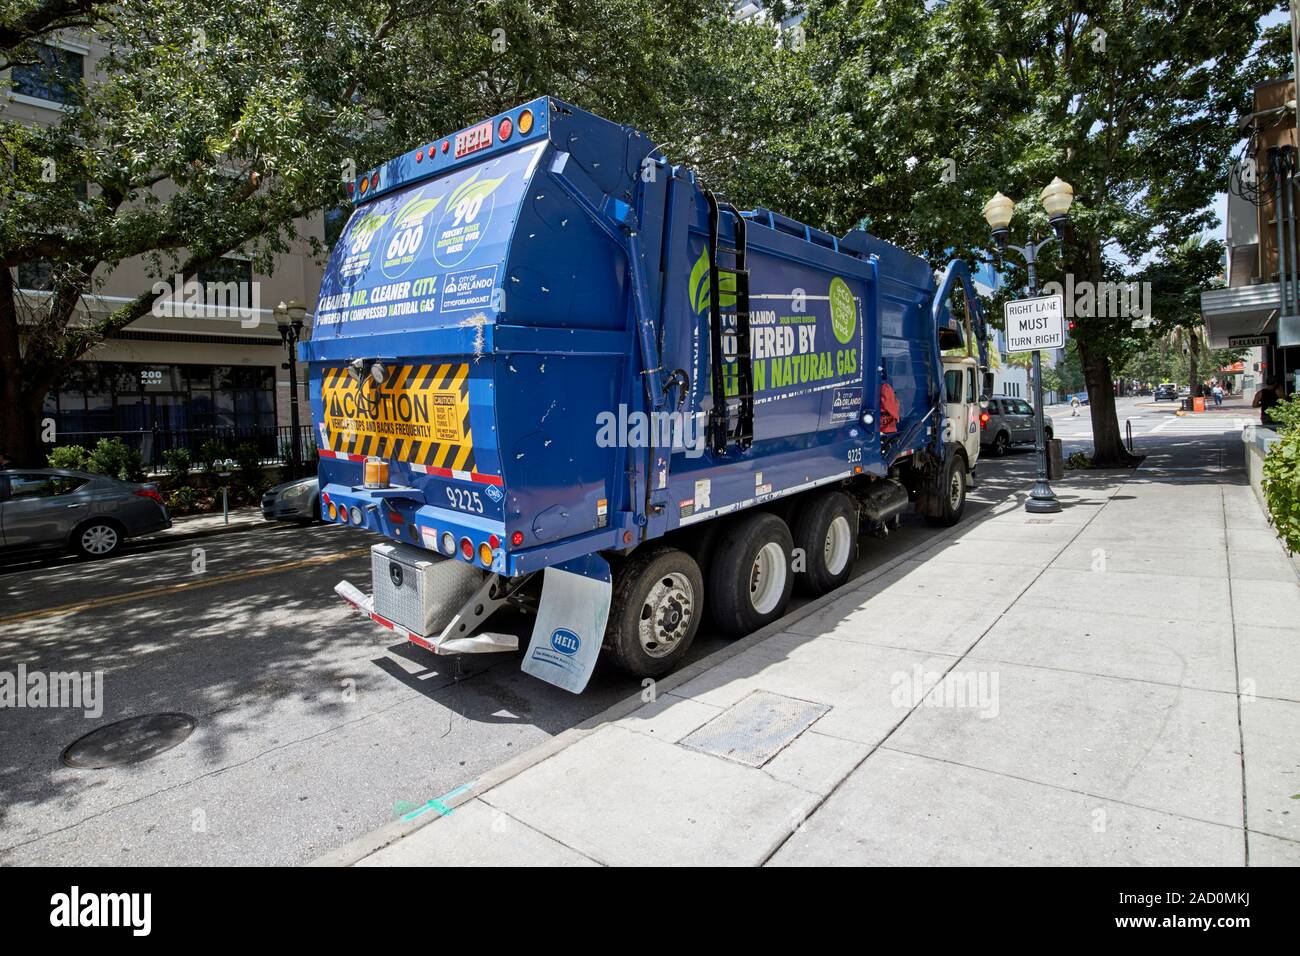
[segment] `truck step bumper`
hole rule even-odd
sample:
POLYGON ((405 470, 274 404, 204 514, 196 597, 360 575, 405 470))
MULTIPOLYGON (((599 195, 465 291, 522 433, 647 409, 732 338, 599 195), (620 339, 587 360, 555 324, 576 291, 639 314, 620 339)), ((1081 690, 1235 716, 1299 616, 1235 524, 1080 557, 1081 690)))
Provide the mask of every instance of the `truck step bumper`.
MULTIPOLYGON (((501 603, 476 593, 438 635, 419 634, 374 611, 374 598, 344 579, 336 585, 335 592, 348 603, 375 622, 402 636, 408 641, 436 654, 446 655, 468 653, 512 652, 518 649, 518 639, 516 635, 487 632, 473 633, 473 626, 501 603), (485 610, 478 614, 473 613, 481 606, 485 610), (490 602, 490 607, 484 607, 484 601, 490 602)), ((490 587, 490 579, 484 590, 490 587)))

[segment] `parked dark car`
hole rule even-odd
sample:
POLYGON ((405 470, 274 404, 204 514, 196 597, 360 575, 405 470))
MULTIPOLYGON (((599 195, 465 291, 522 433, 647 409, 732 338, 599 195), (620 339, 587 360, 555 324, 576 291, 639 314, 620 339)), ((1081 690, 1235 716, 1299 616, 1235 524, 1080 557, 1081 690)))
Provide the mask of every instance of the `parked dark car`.
POLYGON ((1177 400, 1179 394, 1177 385, 1173 383, 1160 383, 1155 387, 1153 395, 1154 401, 1169 400, 1177 400))
POLYGON ((321 517, 318 477, 313 476, 277 485, 268 491, 262 496, 261 504, 264 517, 268 520, 287 520, 305 522, 320 521, 321 517))
POLYGON ((104 558, 119 551, 126 539, 153 533, 171 527, 171 520, 156 485, 126 482, 100 475, 64 469, 19 469, 0 471, 0 550, 62 548, 87 558, 104 558))

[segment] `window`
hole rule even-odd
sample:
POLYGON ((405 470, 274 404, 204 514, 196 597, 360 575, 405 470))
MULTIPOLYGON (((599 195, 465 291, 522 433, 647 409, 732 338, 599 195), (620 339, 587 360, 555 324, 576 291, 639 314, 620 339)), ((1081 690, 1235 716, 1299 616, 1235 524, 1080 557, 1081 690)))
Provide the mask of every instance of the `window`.
POLYGON ((948 403, 960 403, 962 399, 963 380, 962 371, 959 369, 953 369, 945 372, 945 389, 948 403))
POLYGON ((34 262, 20 263, 17 268, 18 288, 33 291, 48 291, 52 288, 53 270, 52 262, 46 260, 39 260, 34 262))
POLYGON ((1033 411, 1027 402, 1018 399, 1015 403, 1015 413, 1022 415, 1032 415, 1033 411))
POLYGON ((211 283, 226 283, 230 282, 251 284, 253 275, 251 260, 229 257, 223 257, 197 273, 197 281, 206 288, 211 283))
POLYGON ((326 247, 332 249, 347 222, 351 212, 351 207, 345 206, 324 210, 323 236, 326 247))
POLYGON ((46 44, 38 44, 35 48, 39 62, 12 67, 11 78, 15 93, 54 103, 67 104, 74 102, 79 87, 84 77, 84 56, 80 53, 46 44))

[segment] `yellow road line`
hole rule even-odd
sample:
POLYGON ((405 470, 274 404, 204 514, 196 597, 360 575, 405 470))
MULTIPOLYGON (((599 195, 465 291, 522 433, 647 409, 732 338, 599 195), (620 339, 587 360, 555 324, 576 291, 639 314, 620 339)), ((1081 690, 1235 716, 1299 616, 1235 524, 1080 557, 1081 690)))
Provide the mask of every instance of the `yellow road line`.
POLYGON ((369 552, 369 547, 349 550, 335 554, 321 555, 286 563, 210 577, 203 578, 116 595, 25 612, 0 619, 0 626, 41 617, 69 614, 101 607, 243 580, 267 574, 307 567, 327 564, 369 552))

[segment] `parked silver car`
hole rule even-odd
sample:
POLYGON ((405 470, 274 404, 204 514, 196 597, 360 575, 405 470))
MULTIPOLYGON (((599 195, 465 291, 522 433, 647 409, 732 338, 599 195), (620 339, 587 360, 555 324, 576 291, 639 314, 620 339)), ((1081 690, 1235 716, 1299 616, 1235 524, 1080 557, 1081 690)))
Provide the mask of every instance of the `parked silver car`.
MULTIPOLYGON (((981 418, 981 447, 989 449, 993 455, 1002 455, 1013 445, 1035 442, 1034 409, 1023 399, 1006 396, 994 396, 989 400, 987 411, 981 418)), ((1050 416, 1044 415, 1044 426, 1045 438, 1049 440, 1053 437, 1053 423, 1050 416)))
POLYGON ((281 484, 268 490, 261 499, 262 513, 267 520, 287 520, 303 522, 320 521, 321 515, 318 477, 313 476, 281 484))
POLYGON ((118 551, 126 539, 170 528, 171 520, 156 485, 125 482, 108 477, 64 469, 19 468, 0 471, 0 550, 7 552, 19 549, 64 548, 84 557, 104 558, 118 551))

